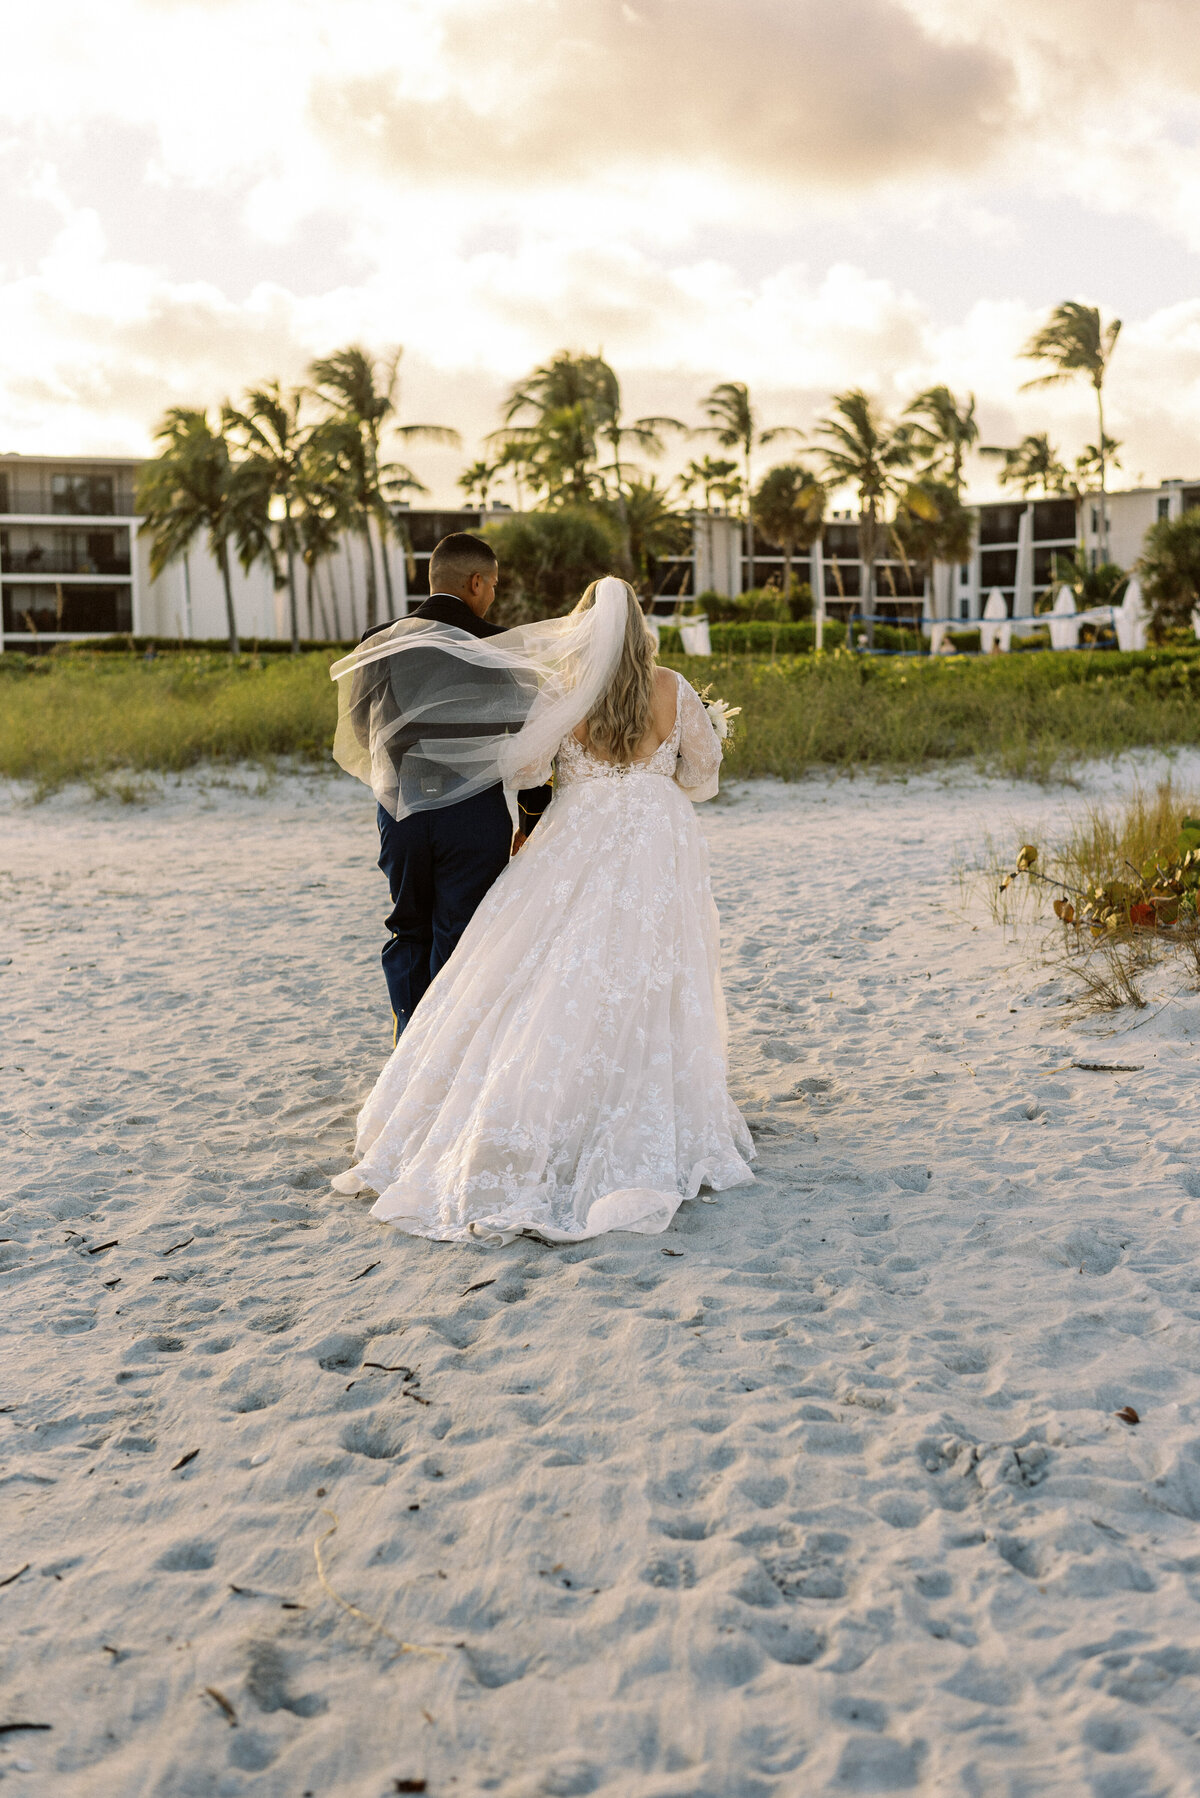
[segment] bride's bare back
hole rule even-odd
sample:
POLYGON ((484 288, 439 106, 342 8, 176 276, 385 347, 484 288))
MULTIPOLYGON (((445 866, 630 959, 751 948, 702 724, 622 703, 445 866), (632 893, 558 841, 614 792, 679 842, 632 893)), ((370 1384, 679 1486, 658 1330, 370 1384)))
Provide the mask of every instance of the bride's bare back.
MULTIPOLYGON (((676 678, 671 670, 656 667, 651 698, 651 723, 636 747, 635 761, 648 760, 673 732, 675 726, 677 706, 676 678)), ((577 741, 589 749, 587 723, 584 719, 572 733, 577 741)), ((612 757, 590 748, 590 753, 599 760, 612 761, 612 757)))

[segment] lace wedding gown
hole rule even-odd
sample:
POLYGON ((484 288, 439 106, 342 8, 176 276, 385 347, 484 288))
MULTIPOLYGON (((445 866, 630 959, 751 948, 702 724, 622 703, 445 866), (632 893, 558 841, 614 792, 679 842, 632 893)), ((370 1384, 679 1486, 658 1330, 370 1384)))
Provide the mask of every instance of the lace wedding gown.
POLYGON ((610 1231, 662 1232, 683 1199, 752 1182, 750 1133, 725 1089, 725 1007, 720 983, 718 917, 710 891, 706 847, 687 795, 713 796, 721 750, 706 711, 691 686, 678 676, 674 731, 650 758, 627 769, 597 760, 571 736, 561 743, 555 764, 555 797, 535 830, 482 901, 453 955, 423 997, 359 1115, 355 1166, 333 1182, 341 1192, 376 1191, 372 1215, 409 1233, 447 1241, 477 1238, 503 1243, 522 1231, 550 1241, 575 1241, 610 1231))

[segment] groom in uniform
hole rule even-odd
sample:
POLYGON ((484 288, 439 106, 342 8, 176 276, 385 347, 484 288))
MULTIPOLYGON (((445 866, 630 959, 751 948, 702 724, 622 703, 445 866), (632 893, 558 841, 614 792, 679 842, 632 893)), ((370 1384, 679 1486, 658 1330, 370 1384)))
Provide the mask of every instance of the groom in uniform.
MULTIPOLYGON (((381 848, 378 864, 388 879, 393 908, 386 922, 389 936, 381 957, 393 1015, 393 1044, 406 1026, 420 998, 452 952, 480 901, 537 821, 552 797, 549 785, 519 793, 519 829, 515 840, 502 787, 498 784, 461 801, 438 809, 417 811, 397 821, 381 804, 377 809, 381 848)), ((408 616, 452 625, 479 639, 499 634, 503 627, 488 623, 485 616, 495 600, 499 571, 495 554, 484 540, 460 531, 440 540, 429 563, 430 595, 408 616)))

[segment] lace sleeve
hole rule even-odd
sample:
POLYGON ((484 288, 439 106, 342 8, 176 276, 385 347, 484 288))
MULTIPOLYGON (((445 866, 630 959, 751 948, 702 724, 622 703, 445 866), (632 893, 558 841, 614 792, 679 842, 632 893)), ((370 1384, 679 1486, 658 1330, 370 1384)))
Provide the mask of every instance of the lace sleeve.
POLYGON ((676 675, 679 682, 680 728, 679 752, 675 775, 676 783, 694 803, 714 798, 718 790, 718 774, 722 756, 720 743, 704 705, 691 685, 682 676, 676 675))

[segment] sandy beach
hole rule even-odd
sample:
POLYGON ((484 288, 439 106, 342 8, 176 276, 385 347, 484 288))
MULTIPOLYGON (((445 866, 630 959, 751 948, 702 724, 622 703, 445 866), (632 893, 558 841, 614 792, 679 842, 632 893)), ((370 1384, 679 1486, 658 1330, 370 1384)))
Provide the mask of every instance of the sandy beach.
MULTIPOLYGON (((733 1088, 759 1145, 758 1184, 681 1210, 665 1237, 463 1248, 393 1235, 329 1188, 390 1038, 377 950, 386 898, 363 789, 336 778, 181 780, 133 808, 73 792, 36 807, 11 790, 0 801, 0 1054, 6 1146, 0 1220, 0 1723, 49 1725, 0 1733, 3 1792, 61 1798, 380 1798, 397 1791, 518 1798, 802 1798, 826 1792, 1181 1798, 1200 1782, 1200 997, 1167 969, 1150 977, 1148 1011, 1086 1020, 1062 1007, 1070 982, 1024 937, 996 925, 968 868, 990 836, 1008 849, 1139 776, 1126 762, 1063 790, 960 777, 742 785, 702 811, 723 923, 733 1088)), ((1200 756, 1177 763, 1180 786, 1200 792, 1200 756)))

